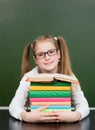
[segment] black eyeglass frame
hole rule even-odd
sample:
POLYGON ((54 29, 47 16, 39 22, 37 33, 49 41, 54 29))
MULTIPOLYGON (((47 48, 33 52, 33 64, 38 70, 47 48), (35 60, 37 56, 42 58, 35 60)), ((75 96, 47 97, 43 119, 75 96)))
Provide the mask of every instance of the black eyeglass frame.
POLYGON ((45 58, 46 54, 48 54, 48 56, 53 56, 57 54, 58 50, 56 47, 55 49, 51 49, 46 52, 41 52, 34 54, 34 56, 36 59, 40 59, 45 58), (52 52, 53 51, 55 52, 52 52))

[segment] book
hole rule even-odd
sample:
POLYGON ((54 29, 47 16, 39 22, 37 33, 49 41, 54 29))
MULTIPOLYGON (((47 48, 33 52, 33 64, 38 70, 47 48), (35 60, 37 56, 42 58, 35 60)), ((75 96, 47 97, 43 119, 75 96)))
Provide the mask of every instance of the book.
POLYGON ((71 84, 73 83, 78 84, 78 81, 76 77, 72 76, 65 75, 61 74, 57 74, 58 73, 54 74, 34 74, 29 77, 28 77, 26 81, 29 82, 30 82, 29 91, 29 98, 31 111, 36 109, 42 106, 47 105, 48 105, 48 108, 45 108, 47 109, 42 111, 46 112, 51 112, 53 110, 67 110, 71 111, 72 108, 71 103, 72 105, 71 100, 71 84))
POLYGON ((77 78, 75 76, 71 76, 57 73, 52 74, 46 73, 45 74, 43 73, 39 74, 33 74, 29 77, 26 79, 26 81, 31 82, 44 82, 42 83, 46 82, 44 83, 49 82, 51 82, 55 80, 56 82, 56 80, 65 81, 77 84, 79 83, 77 78))

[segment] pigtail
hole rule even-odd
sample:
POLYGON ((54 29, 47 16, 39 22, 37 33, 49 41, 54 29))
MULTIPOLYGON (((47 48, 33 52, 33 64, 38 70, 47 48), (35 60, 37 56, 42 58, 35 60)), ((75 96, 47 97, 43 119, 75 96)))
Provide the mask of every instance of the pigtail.
POLYGON ((30 63, 30 52, 31 44, 27 44, 23 52, 22 59, 21 72, 21 77, 23 77, 23 75, 27 72, 31 70, 30 63))
POLYGON ((73 73, 71 68, 71 64, 69 54, 68 48, 65 41, 62 37, 57 37, 57 40, 60 51, 60 56, 61 56, 59 64, 59 67, 60 73, 68 75, 72 75, 73 73))

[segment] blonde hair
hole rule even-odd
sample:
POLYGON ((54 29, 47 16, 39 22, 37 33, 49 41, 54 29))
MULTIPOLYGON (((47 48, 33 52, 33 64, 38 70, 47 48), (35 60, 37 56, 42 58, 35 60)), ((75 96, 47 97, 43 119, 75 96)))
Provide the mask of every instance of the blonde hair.
POLYGON ((58 73, 69 75, 72 75, 73 73, 71 68, 71 64, 69 54, 67 45, 65 39, 60 36, 56 37, 53 37, 49 35, 45 36, 40 36, 36 39, 35 40, 33 43, 27 44, 23 52, 22 60, 21 73, 21 77, 27 72, 31 70, 32 68, 30 64, 30 50, 32 47, 32 51, 34 55, 35 53, 35 48, 39 42, 45 40, 43 41, 47 40, 45 41, 51 41, 55 46, 57 48, 60 50, 60 57, 61 55, 60 59, 60 63, 59 61, 58 66, 59 70, 58 73))

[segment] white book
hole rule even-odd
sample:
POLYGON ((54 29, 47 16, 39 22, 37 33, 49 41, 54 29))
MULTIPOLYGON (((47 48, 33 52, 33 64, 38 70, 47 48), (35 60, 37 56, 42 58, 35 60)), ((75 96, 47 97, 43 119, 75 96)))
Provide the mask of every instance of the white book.
POLYGON ((29 77, 28 77, 26 81, 33 82, 46 82, 44 83, 49 82, 51 82, 57 80, 69 82, 78 84, 79 83, 77 78, 75 76, 71 76, 57 73, 52 74, 46 73, 42 73, 38 74, 33 74, 29 77))

